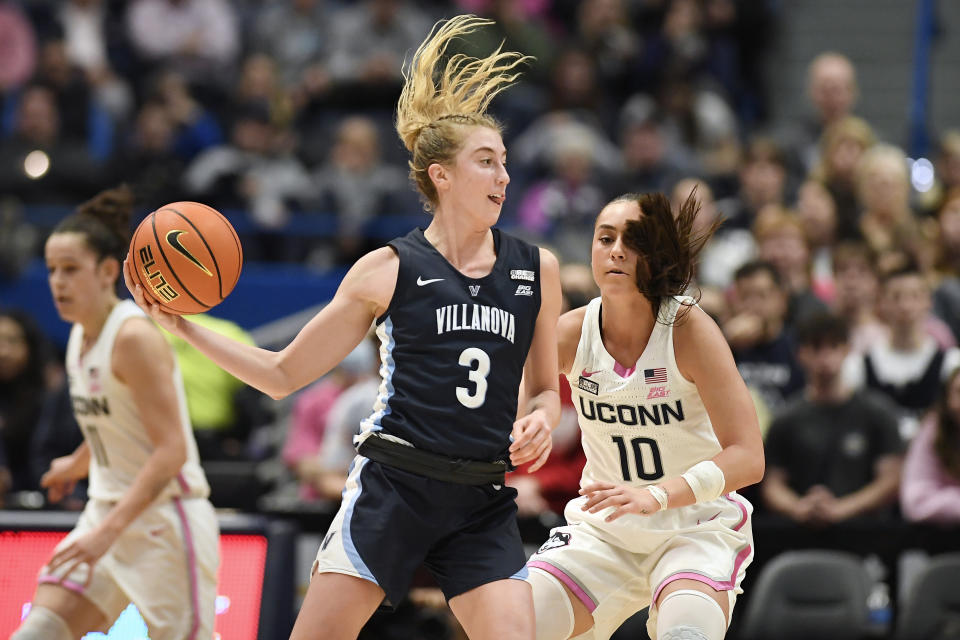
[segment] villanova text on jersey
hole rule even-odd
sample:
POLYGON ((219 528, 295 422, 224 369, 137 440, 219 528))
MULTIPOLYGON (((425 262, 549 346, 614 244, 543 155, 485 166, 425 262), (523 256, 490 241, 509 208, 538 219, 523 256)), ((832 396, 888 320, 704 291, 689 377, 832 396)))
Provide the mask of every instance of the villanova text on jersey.
POLYGON ((421 449, 451 456, 487 460, 501 459, 509 446, 509 435, 516 417, 518 393, 523 367, 531 344, 540 307, 539 249, 497 229, 492 229, 496 258, 490 273, 475 279, 458 272, 426 239, 421 228, 410 233, 389 243, 399 258, 398 280, 388 309, 377 320, 377 333, 380 340, 381 384, 372 415, 361 424, 364 433, 377 431, 406 441, 421 449))
POLYGON ((513 343, 515 334, 515 316, 509 311, 485 305, 463 303, 459 305, 449 305, 436 309, 437 329, 437 335, 452 331, 464 330, 483 331, 497 334, 513 343))

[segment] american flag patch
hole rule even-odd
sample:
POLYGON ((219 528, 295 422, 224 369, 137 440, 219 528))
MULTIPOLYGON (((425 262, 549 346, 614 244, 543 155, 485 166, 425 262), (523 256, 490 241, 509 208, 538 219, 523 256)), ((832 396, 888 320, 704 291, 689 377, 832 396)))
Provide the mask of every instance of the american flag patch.
POLYGON ((659 384, 667 382, 667 374, 665 368, 656 368, 652 369, 644 369, 644 379, 646 384, 659 384))

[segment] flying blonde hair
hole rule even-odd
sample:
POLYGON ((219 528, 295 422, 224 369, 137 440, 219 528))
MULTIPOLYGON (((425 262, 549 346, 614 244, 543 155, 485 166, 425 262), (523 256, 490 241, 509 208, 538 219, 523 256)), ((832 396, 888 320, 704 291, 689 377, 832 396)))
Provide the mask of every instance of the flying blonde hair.
POLYGON ((408 69, 404 70, 404 84, 397 108, 396 129, 405 146, 411 153, 410 176, 423 196, 428 209, 437 204, 437 192, 426 170, 433 163, 446 164, 452 160, 462 145, 465 134, 463 126, 486 126, 501 133, 501 125, 485 111, 494 97, 514 83, 520 74, 515 67, 533 58, 514 52, 502 52, 503 43, 491 54, 483 58, 475 58, 462 53, 453 54, 444 65, 440 65, 452 40, 469 34, 494 22, 471 15, 460 15, 445 21, 436 22, 428 37, 415 52, 408 69))

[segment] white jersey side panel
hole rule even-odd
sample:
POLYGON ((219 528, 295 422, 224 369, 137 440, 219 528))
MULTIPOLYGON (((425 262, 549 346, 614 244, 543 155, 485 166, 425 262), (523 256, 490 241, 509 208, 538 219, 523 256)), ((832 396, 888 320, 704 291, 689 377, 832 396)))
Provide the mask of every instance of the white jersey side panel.
MULTIPOLYGON (((147 317, 132 300, 123 300, 114 307, 96 341, 86 353, 82 355, 83 329, 78 323, 72 327, 67 347, 66 364, 73 410, 91 453, 88 494, 91 498, 108 501, 120 500, 154 450, 128 387, 113 375, 111 361, 116 336, 125 321, 134 317, 147 317)), ((208 497, 209 487, 201 467, 188 413, 181 375, 176 361, 172 380, 176 391, 179 415, 187 446, 187 460, 179 473, 157 498, 162 500, 174 497, 208 497)))
MULTIPOLYGON (((630 369, 618 363, 604 348, 600 330, 601 298, 595 298, 587 306, 576 356, 568 377, 581 428, 586 461, 581 480, 581 487, 597 481, 644 486, 680 475, 699 462, 712 458, 722 450, 695 384, 683 377, 677 367, 673 344, 673 322, 681 302, 692 303, 689 299, 673 298, 663 301, 661 315, 640 358, 630 369)), ((580 510, 581 499, 576 499, 566 509, 567 522, 586 521, 608 531, 623 528, 636 532, 636 527, 654 530, 674 530, 685 527, 684 509, 672 509, 646 517, 625 517, 608 524, 602 520, 608 513, 589 514, 580 510)))

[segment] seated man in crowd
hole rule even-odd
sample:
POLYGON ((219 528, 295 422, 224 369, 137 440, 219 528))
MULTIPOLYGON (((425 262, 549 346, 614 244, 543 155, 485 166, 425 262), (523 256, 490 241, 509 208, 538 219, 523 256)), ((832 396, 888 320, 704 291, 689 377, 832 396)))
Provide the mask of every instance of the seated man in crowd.
POLYGON ((785 407, 775 417, 765 440, 767 468, 761 487, 762 497, 767 508, 798 523, 806 525, 828 525, 856 518, 881 518, 889 515, 899 488, 903 443, 898 433, 896 413, 887 399, 873 391, 852 389, 843 382, 841 373, 849 348, 849 329, 845 319, 832 314, 819 314, 804 322, 798 330, 798 358, 806 374, 806 392, 785 407))

